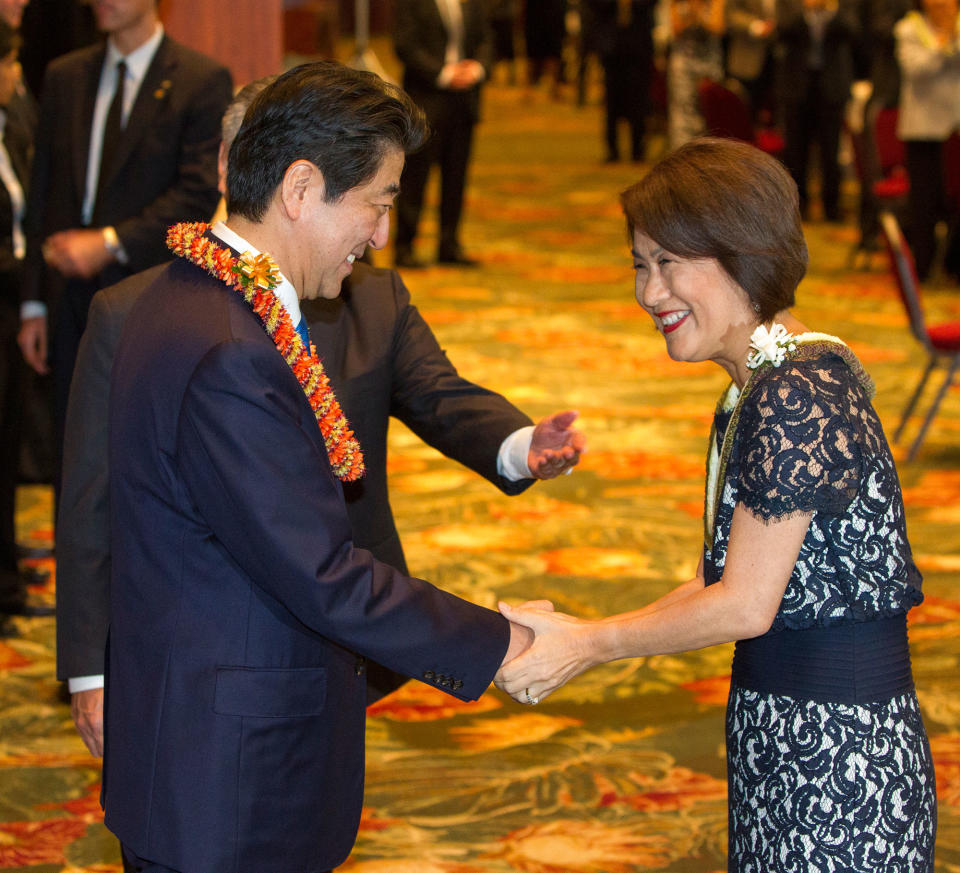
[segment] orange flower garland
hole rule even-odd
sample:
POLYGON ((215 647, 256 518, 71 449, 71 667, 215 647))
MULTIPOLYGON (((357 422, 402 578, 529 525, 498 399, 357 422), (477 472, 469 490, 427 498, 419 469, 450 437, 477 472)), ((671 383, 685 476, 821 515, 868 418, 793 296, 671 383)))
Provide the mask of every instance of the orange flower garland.
POLYGON ((300 383, 315 414, 324 440, 330 463, 337 477, 343 481, 355 481, 364 475, 364 463, 360 446, 344 415, 313 345, 308 350, 293 325, 290 316, 274 292, 280 281, 280 270, 268 254, 253 255, 246 253, 237 258, 206 235, 209 225, 200 222, 176 224, 167 233, 167 246, 175 254, 195 264, 237 291, 260 319, 266 331, 300 383))

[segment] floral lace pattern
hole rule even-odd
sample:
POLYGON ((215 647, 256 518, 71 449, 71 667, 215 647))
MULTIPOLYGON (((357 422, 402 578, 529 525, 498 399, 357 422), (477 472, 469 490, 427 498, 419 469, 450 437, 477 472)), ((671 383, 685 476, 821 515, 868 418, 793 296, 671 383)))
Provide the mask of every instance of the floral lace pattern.
MULTIPOLYGON (((741 411, 737 435, 728 463, 711 546, 706 555, 705 569, 708 585, 722 576, 733 511, 738 502, 765 521, 799 512, 813 512, 811 523, 771 632, 900 614, 921 601, 920 580, 908 543, 898 476, 880 423, 863 386, 840 357, 828 353, 804 360, 801 352, 780 367, 763 372, 741 411)), ((718 440, 722 438, 727 423, 721 413, 716 420, 718 440)))
MULTIPOLYGON (((923 599, 907 539, 899 481, 887 443, 866 387, 845 357, 820 348, 800 347, 776 368, 762 370, 741 408, 727 465, 705 566, 707 584, 722 576, 734 507, 739 503, 760 519, 771 520, 799 512, 812 513, 811 523, 770 633, 901 615, 923 599)), ((935 781, 928 743, 914 692, 866 705, 816 702, 733 687, 727 708, 729 870, 746 873, 932 873, 936 814, 935 781)), ((732 411, 719 409, 715 421, 716 439, 722 442, 732 411)))
POLYGON ((935 781, 931 756, 915 693, 868 705, 826 704, 732 688, 727 711, 727 748, 730 807, 729 824, 729 870, 738 873, 932 873, 936 819, 935 781))

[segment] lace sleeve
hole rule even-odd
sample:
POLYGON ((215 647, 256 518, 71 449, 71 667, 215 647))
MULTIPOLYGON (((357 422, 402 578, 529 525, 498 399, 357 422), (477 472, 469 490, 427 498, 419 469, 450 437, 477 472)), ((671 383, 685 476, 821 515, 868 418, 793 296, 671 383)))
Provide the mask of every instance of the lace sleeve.
POLYGON ((740 434, 738 500, 757 516, 765 520, 801 512, 818 511, 835 515, 846 509, 857 494, 861 467, 861 458, 854 425, 844 411, 856 405, 853 394, 855 387, 840 369, 818 364, 786 366, 769 372, 746 400, 738 428, 740 434))

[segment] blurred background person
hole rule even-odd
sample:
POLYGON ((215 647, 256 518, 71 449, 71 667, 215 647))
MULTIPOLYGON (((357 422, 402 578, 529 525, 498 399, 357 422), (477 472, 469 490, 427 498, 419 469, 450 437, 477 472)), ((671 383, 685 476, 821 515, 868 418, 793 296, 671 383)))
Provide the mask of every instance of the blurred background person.
POLYGON ((519 8, 519 0, 491 0, 489 7, 489 16, 490 24, 493 35, 493 62, 495 70, 505 66, 506 72, 504 77, 507 84, 516 85, 516 31, 519 8))
POLYGON ((413 253, 430 169, 435 163, 440 168, 440 189, 438 263, 466 268, 477 264, 462 248, 459 234, 475 125, 479 119, 481 91, 492 61, 492 40, 484 0, 398 0, 395 10, 394 49, 403 66, 403 88, 425 112, 432 134, 424 147, 407 156, 396 212, 395 263, 400 268, 418 268, 425 265, 413 253))
POLYGON ((56 458, 53 483, 58 487, 64 420, 72 371, 91 298, 98 289, 169 258, 165 245, 166 228, 178 220, 209 218, 219 200, 216 165, 220 119, 232 96, 231 74, 225 67, 167 37, 160 21, 157 0, 95 0, 93 9, 107 42, 71 52, 51 64, 44 85, 26 220, 27 250, 18 341, 28 363, 37 373, 53 373, 56 458))
POLYGON ((724 0, 669 0, 670 43, 667 73, 668 146, 673 149, 704 133, 704 120, 699 108, 698 85, 703 78, 720 82, 723 76, 723 62, 722 39, 725 27, 724 0))
POLYGON ((603 66, 604 80, 606 161, 613 162, 620 160, 618 137, 620 120, 626 121, 630 134, 630 159, 638 163, 644 156, 645 121, 650 108, 650 91, 653 68, 653 24, 655 0, 583 0, 590 11, 594 33, 593 41, 603 66))
POLYGON ((774 78, 774 57, 776 14, 776 0, 727 0, 726 9, 727 42, 726 63, 726 74, 740 82, 749 97, 755 124, 761 112, 770 112, 773 107, 772 89, 774 78))
POLYGON ((905 232, 912 249, 919 278, 923 281, 930 276, 937 248, 936 224, 946 218, 954 217, 952 239, 948 242, 946 266, 955 273, 960 272, 956 250, 960 237, 955 231, 957 205, 948 203, 944 181, 944 143, 960 126, 960 26, 957 0, 922 0, 921 9, 910 12, 895 25, 896 52, 901 72, 898 135, 905 142, 907 169, 910 181, 905 232))
POLYGON ((777 34, 781 52, 780 93, 785 139, 784 161, 799 188, 801 215, 809 217, 809 174, 811 148, 815 143, 820 172, 820 196, 824 220, 839 221, 841 217, 839 147, 844 114, 855 72, 855 53, 860 34, 857 0, 777 0, 777 34))
POLYGON ((6 15, 0 15, 0 185, 0 636, 15 636, 16 630, 8 616, 27 614, 49 614, 51 610, 27 605, 28 577, 19 569, 15 525, 15 502, 19 476, 25 365, 17 343, 19 323, 20 289, 26 245, 23 224, 32 148, 32 130, 23 124, 11 123, 6 110, 21 89, 21 73, 18 61, 19 35, 8 22, 6 15))
POLYGON ((559 98, 564 79, 563 62, 563 49, 566 35, 567 0, 526 0, 524 15, 524 38, 527 63, 527 81, 530 88, 534 88, 544 77, 550 80, 551 96, 559 98))

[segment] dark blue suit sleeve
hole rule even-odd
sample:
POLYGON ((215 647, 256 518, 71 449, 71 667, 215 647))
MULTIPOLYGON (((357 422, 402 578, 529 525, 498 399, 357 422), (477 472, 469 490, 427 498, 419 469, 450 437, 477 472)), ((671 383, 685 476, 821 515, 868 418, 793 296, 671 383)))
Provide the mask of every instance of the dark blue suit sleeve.
POLYGON ((340 485, 332 475, 317 425, 295 378, 273 348, 236 340, 215 347, 197 367, 186 393, 178 429, 177 464, 194 505, 228 555, 260 589, 310 629, 405 675, 431 680, 431 674, 450 680, 442 689, 464 699, 475 699, 487 688, 506 650, 510 628, 502 617, 377 562, 368 552, 353 547, 340 485))

